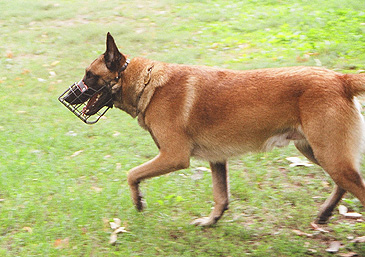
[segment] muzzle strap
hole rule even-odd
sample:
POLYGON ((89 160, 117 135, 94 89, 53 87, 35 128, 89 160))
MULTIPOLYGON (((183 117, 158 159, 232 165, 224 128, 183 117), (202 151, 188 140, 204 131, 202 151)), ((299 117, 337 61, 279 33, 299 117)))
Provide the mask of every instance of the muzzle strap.
POLYGON ((118 73, 118 77, 116 77, 116 81, 118 81, 121 76, 122 72, 125 70, 126 70, 127 67, 130 62, 130 60, 131 59, 127 58, 125 63, 122 67, 120 71, 118 73))

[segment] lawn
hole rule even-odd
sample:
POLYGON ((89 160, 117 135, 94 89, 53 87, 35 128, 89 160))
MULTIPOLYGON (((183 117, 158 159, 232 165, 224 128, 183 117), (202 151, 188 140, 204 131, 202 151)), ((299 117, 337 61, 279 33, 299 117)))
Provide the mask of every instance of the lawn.
MULTIPOLYGON (((247 155, 230 161, 231 205, 217 226, 205 228, 188 225, 194 219, 208 214, 213 205, 210 173, 200 167, 208 167, 208 163, 193 159, 190 168, 143 182, 142 189, 149 207, 142 213, 138 213, 132 204, 126 180, 128 170, 154 157, 158 151, 148 133, 139 127, 136 120, 117 109, 110 110, 104 119, 93 125, 85 125, 59 103, 57 98, 68 86, 82 78, 86 66, 105 50, 106 32, 111 32, 122 52, 132 57, 139 56, 167 62, 205 65, 236 69, 248 69, 297 65, 315 65, 350 73, 365 70, 365 5, 363 0, 295 0, 291 1, 269 0, 210 0, 98 1, 94 0, 30 1, 0 1, 0 188, 0 256, 307 256, 334 256, 326 251, 332 241, 338 241, 342 246, 335 255, 344 256, 352 252, 365 257, 365 243, 353 243, 353 239, 365 235, 365 219, 346 219, 336 211, 329 224, 319 227, 327 232, 316 230, 311 226, 319 207, 331 192, 332 180, 318 167, 291 167, 287 157, 300 156, 293 146, 264 153, 247 155), (116 218, 121 220, 121 225, 127 232, 119 234, 117 242, 112 245, 108 243, 112 232, 109 222, 116 218)), ((360 202, 349 193, 341 203, 354 212, 365 214, 360 202)))

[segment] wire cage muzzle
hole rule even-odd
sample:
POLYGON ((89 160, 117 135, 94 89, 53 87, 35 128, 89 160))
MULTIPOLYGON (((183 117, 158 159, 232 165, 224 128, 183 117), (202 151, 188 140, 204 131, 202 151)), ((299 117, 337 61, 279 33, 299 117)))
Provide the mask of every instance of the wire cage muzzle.
MULTIPOLYGON (((77 83, 76 82, 72 85, 58 97, 58 100, 66 107, 75 115, 81 120, 87 124, 95 124, 110 108, 109 106, 105 106, 102 108, 96 113, 92 115, 86 115, 84 112, 87 106, 87 102, 90 96, 90 94, 85 101, 79 100, 85 96, 83 95, 88 93, 87 92, 88 88, 80 88, 80 83, 81 82, 77 83), (65 98, 70 96, 70 95, 76 98, 70 103, 65 100, 65 98)), ((84 85, 83 82, 82 85, 84 85)))

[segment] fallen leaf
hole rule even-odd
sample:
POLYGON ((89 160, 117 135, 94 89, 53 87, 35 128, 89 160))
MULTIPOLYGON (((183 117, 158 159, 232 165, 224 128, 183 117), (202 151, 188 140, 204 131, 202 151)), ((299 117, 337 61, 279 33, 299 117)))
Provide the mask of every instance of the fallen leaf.
POLYGON ((349 252, 347 253, 343 253, 339 254, 339 256, 344 257, 352 257, 359 256, 357 253, 353 252, 349 252))
POLYGON ((311 226, 314 230, 325 233, 329 233, 329 231, 324 229, 320 227, 316 224, 315 223, 311 223, 311 226))
POLYGON ((306 233, 299 230, 292 230, 292 233, 293 231, 296 235, 300 236, 313 237, 313 234, 306 233))
POLYGON ((341 215, 345 215, 348 211, 348 208, 347 207, 343 205, 339 205, 338 208, 339 212, 341 215))
POLYGON ((80 150, 75 152, 70 156, 72 158, 77 156, 81 154, 84 150, 80 150))
POLYGON ((205 167, 198 167, 194 169, 194 170, 198 171, 202 171, 203 173, 203 171, 207 172, 211 172, 211 170, 205 167))
POLYGON ((121 220, 118 218, 113 218, 113 220, 120 228, 121 224, 121 220))
POLYGON ((345 213, 344 216, 344 217, 349 218, 355 219, 363 217, 362 216, 362 214, 354 212, 347 212, 349 213, 345 213))
POLYGON ((119 136, 120 134, 121 136, 121 133, 117 131, 115 131, 113 135, 115 137, 119 136))
POLYGON ((68 247, 69 243, 69 238, 64 238, 66 239, 56 239, 54 243, 54 247, 58 249, 63 249, 68 247))
POLYGON ((10 59, 14 57, 12 51, 7 51, 6 54, 6 58, 10 58, 10 59))
POLYGON ((125 230, 125 227, 120 227, 113 232, 114 233, 116 234, 123 233, 129 232, 125 230))
POLYGON ((321 54, 317 52, 307 52, 309 53, 305 53, 309 56, 317 56, 321 54))
POLYGON ((61 62, 59 61, 55 61, 51 63, 51 66, 55 66, 61 62))
POLYGON ((95 187, 97 186, 92 186, 91 189, 98 193, 104 190, 102 189, 104 188, 95 187))
POLYGON ((121 220, 119 218, 115 218, 114 217, 113 222, 109 222, 111 228, 114 230, 118 229, 121 225, 121 220))
POLYGON ((297 62, 305 62, 309 61, 310 57, 309 55, 305 54, 303 57, 299 56, 297 56, 297 62))
POLYGON ((66 135, 71 136, 77 136, 77 133, 71 130, 72 131, 68 131, 66 134, 66 135))
POLYGON ((337 241, 332 241, 329 246, 330 247, 326 249, 327 252, 334 253, 338 252, 340 247, 341 247, 341 242, 337 241))
POLYGON ((303 160, 297 157, 288 157, 285 159, 292 163, 288 166, 293 167, 301 166, 310 167, 315 165, 309 162, 310 161, 303 160))
POLYGON ((23 231, 24 230, 29 233, 31 234, 33 232, 31 227, 23 227, 23 231))
POLYGON ((317 250, 313 249, 308 249, 308 251, 310 254, 314 254, 317 253, 317 250))
POLYGON ((357 237, 350 242, 357 243, 365 243, 365 236, 361 236, 363 237, 357 237))
POLYGON ((129 231, 125 230, 125 227, 120 227, 121 225, 121 220, 119 218, 115 218, 114 217, 113 222, 109 222, 111 228, 114 230, 110 237, 109 242, 109 244, 113 245, 116 244, 117 240, 117 234, 121 233, 125 233, 129 231))
POLYGON ((112 233, 110 237, 109 244, 114 245, 116 244, 117 240, 117 234, 113 233, 112 233))
POLYGON ((22 74, 24 75, 30 73, 30 70, 28 69, 23 69, 22 74))
POLYGON ((339 205, 338 210, 339 208, 339 213, 345 217, 348 218, 357 219, 362 217, 362 214, 354 212, 348 212, 348 208, 347 207, 343 205, 339 205))

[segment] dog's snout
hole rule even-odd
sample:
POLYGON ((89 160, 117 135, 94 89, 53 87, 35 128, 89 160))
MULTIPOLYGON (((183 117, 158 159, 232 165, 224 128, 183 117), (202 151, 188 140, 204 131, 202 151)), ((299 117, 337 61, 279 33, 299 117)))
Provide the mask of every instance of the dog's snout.
POLYGON ((88 100, 91 96, 88 92, 88 88, 87 85, 82 81, 84 80, 80 80, 78 83, 74 83, 69 89, 65 96, 64 95, 63 99, 70 104, 79 104, 83 103, 88 100))

